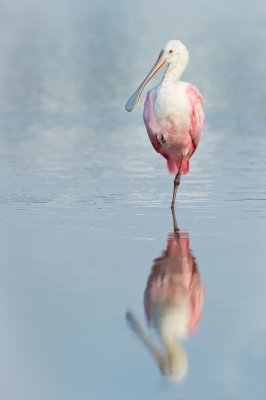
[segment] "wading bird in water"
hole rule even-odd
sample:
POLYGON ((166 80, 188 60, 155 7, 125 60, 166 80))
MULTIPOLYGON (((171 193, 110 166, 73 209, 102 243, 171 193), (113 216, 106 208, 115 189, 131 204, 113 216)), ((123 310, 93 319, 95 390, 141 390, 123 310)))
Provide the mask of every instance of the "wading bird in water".
POLYGON ((177 189, 179 185, 181 176, 185 174, 189 171, 189 160, 194 153, 198 146, 201 132, 205 122, 205 118, 202 106, 202 98, 196 87, 188 83, 179 80, 182 74, 186 68, 189 60, 189 52, 180 40, 170 40, 161 51, 157 60, 153 68, 141 84, 127 102, 125 107, 127 111, 132 111, 139 100, 146 85, 150 80, 164 65, 168 66, 160 84, 150 90, 147 95, 144 107, 144 120, 149 138, 155 150, 166 158, 168 169, 171 174, 176 174, 174 181, 174 185, 171 208, 174 208, 177 189))

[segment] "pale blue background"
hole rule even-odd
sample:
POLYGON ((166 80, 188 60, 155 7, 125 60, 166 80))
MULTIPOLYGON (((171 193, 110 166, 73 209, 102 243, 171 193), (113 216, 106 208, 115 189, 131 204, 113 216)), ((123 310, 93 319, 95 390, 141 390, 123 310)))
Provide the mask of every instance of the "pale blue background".
POLYGON ((266 344, 266 218, 265 108, 266 100, 266 6, 264 1, 131 1, 39 1, 0 0, 0 190, 1 214, 0 322, 0 397, 4 400, 55 400, 216 399, 261 399, 265 396, 266 344), (162 46, 171 38, 180 38, 190 50, 191 60, 184 79, 197 85, 203 96, 207 119, 207 126, 200 146, 191 164, 191 172, 182 181, 176 207, 179 226, 190 234, 190 245, 199 265, 206 292, 204 314, 197 334, 185 343, 190 363, 189 375, 180 385, 174 385, 163 378, 150 356, 124 322, 126 309, 132 309, 144 325, 143 294, 153 261, 165 249, 168 232, 172 229, 170 206, 172 183, 163 159, 154 152, 147 137, 141 116, 143 101, 131 115, 123 111, 126 100, 152 66, 162 46))

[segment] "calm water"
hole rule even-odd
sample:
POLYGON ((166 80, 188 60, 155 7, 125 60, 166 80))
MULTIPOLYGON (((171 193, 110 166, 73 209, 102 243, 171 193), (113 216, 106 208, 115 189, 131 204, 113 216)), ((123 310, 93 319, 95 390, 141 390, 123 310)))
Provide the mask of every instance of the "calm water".
POLYGON ((1 204, 0 351, 0 392, 2 400, 151 399, 262 399, 266 389, 265 375, 266 361, 266 247, 266 194, 265 133, 266 75, 265 71, 266 7, 263 1, 222 2, 170 0, 166 2, 142 1, 53 1, 39 2, 1 0, 0 5, 0 200, 1 204), (164 160, 153 151, 146 135, 141 116, 143 102, 131 115, 124 111, 125 101, 144 77, 167 40, 174 37, 182 39, 191 52, 191 63, 183 79, 195 83, 204 97, 207 125, 200 147, 191 164, 191 173, 182 179, 176 206, 177 224, 188 241, 189 254, 195 257, 200 278, 205 291, 202 315, 195 334, 183 342, 189 365, 186 378, 177 385, 162 376, 154 360, 126 321, 125 314, 130 310, 158 349, 164 350, 157 331, 147 326, 143 304, 144 292, 156 258, 164 254, 173 227, 170 209, 172 178, 168 175, 164 160))

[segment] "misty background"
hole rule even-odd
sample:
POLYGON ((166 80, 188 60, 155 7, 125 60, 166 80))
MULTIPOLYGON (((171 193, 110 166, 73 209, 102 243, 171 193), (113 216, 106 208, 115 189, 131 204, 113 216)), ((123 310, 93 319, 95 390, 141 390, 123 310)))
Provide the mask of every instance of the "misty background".
POLYGON ((7 400, 78 399, 192 399, 198 396, 208 399, 261 399, 266 389, 263 372, 266 366, 265 273, 266 195, 265 138, 266 70, 266 6, 264 1, 186 1, 56 0, 37 1, 0 0, 0 201, 1 205, 0 252, 1 256, 0 299, 0 397, 7 400), (206 291, 204 314, 199 333, 185 344, 191 361, 188 377, 178 386, 163 379, 153 361, 126 325, 124 316, 127 309, 133 309, 145 324, 143 312, 143 294, 153 261, 165 248, 168 233, 173 229, 169 207, 172 189, 172 178, 168 174, 164 159, 156 154, 150 145, 142 120, 143 99, 131 115, 124 110, 124 104, 149 71, 164 44, 173 37, 182 40, 190 51, 190 64, 182 79, 196 85, 203 96, 207 125, 199 148, 192 161, 190 174, 182 180, 176 206, 178 225, 190 235, 192 252, 197 259, 206 291))

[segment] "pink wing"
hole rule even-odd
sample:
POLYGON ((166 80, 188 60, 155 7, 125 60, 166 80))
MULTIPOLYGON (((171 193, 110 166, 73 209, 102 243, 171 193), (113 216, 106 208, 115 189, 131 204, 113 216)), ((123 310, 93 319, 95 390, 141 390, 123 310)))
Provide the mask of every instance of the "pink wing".
POLYGON ((156 133, 157 129, 158 131, 158 126, 154 127, 157 123, 156 118, 153 113, 153 107, 155 99, 155 95, 156 95, 154 90, 150 90, 147 94, 144 106, 144 111, 143 116, 147 131, 148 135, 153 146, 155 150, 167 159, 169 157, 168 156, 164 151, 161 144, 158 140, 156 133))
POLYGON ((192 142, 193 144, 193 148, 191 153, 190 158, 197 148, 200 140, 201 131, 205 125, 205 117, 202 106, 202 98, 196 87, 192 86, 194 85, 189 85, 187 88, 187 93, 190 105, 191 105, 191 113, 190 117, 191 121, 191 125, 189 133, 190 133, 192 142))

